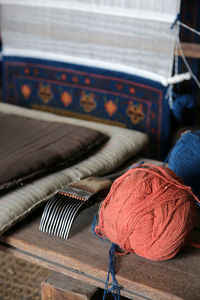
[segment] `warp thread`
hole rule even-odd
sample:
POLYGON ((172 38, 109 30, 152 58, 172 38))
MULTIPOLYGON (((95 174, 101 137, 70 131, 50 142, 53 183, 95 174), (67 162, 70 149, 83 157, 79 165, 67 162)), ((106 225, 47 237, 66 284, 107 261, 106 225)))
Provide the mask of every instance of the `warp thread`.
POLYGON ((173 23, 171 24, 170 29, 173 30, 175 26, 176 30, 176 35, 175 54, 175 74, 178 74, 178 49, 179 51, 183 61, 191 76, 199 88, 200 88, 200 82, 199 80, 192 70, 184 54, 181 44, 179 34, 180 36, 180 27, 182 27, 198 35, 200 35, 200 32, 193 28, 185 24, 180 21, 180 14, 177 14, 177 15, 173 23))
POLYGON ((178 13, 173 23, 171 24, 170 29, 172 30, 180 19, 180 13, 178 13))
POLYGON ((112 293, 113 295, 115 300, 119 300, 120 298, 120 288, 116 279, 115 274, 115 262, 116 244, 112 243, 109 253, 109 267, 106 281, 105 286, 103 297, 103 300, 105 299, 107 294, 112 293), (108 289, 109 279, 110 273, 112 277, 112 285, 110 289, 108 289))
MULTIPOLYGON (((111 247, 109 251, 109 264, 107 277, 104 290, 103 299, 104 300, 107 294, 112 293, 113 296, 115 300, 119 300, 120 298, 120 288, 118 284, 117 280, 115 276, 115 261, 116 247, 117 245, 113 243, 112 243, 111 247), (112 279, 112 285, 110 289, 108 289, 109 279, 111 273, 112 279)), ((94 219, 92 225, 92 231, 95 236, 98 236, 102 241, 103 239, 100 235, 96 233, 95 228, 97 217, 95 214, 94 219)), ((144 162, 145 161, 141 161, 134 165, 129 168, 130 169, 136 168, 138 166, 142 165, 144 162)))
MULTIPOLYGON (((111 247, 109 251, 109 264, 107 276, 105 284, 104 292, 103 296, 103 300, 105 300, 107 294, 112 293, 113 296, 115 300, 120 300, 120 288, 118 284, 117 280, 115 276, 115 262, 116 244, 112 243, 111 247), (109 281, 110 273, 112 277, 112 284, 111 288, 108 289, 109 281)), ((97 216, 95 215, 93 220, 92 229, 93 234, 102 240, 104 239, 95 232, 95 228, 97 216)))
MULTIPOLYGON (((199 152, 200 146, 200 130, 196 131, 188 131, 182 134, 180 138, 179 138, 174 146, 171 150, 167 158, 169 167, 176 175, 182 178, 185 184, 191 187, 195 195, 200 199, 200 150, 199 152)), ((196 201, 197 205, 200 206, 198 201, 196 201)))
POLYGON ((199 201, 192 192, 191 188, 185 185, 182 180, 171 170, 163 166, 158 167, 151 164, 144 164, 128 170, 124 175, 115 180, 108 195, 101 205, 99 216, 99 225, 95 227, 95 232, 102 237, 107 238, 126 252, 133 252, 145 258, 156 261, 160 261, 169 259, 176 255, 180 248, 188 242, 190 235, 195 223, 196 213, 194 198, 199 201))
MULTIPOLYGON (((107 277, 105 284, 104 292, 103 296, 103 300, 104 300, 107 294, 112 293, 115 300, 119 300, 120 298, 120 288, 116 279, 115 274, 115 261, 116 247, 117 245, 113 243, 112 243, 111 247, 109 251, 109 265, 107 277), (110 289, 108 289, 109 279, 111 273, 112 279, 112 285, 110 289)), ((94 235, 99 237, 102 241, 103 240, 101 236, 100 235, 96 233, 95 228, 97 216, 95 214, 92 226, 92 231, 94 235)), ((145 162, 143 161, 142 161, 135 164, 128 169, 136 168, 138 166, 143 164, 145 162)))

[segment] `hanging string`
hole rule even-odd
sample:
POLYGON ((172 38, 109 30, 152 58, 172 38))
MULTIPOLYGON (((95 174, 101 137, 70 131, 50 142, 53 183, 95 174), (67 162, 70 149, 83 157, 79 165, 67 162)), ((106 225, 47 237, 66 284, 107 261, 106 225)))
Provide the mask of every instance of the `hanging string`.
POLYGON ((175 49, 175 75, 178 75, 178 71, 179 73, 178 69, 179 61, 178 54, 179 46, 178 46, 180 31, 180 27, 179 23, 177 23, 176 28, 176 34, 175 49))
POLYGON ((186 29, 187 29, 194 33, 198 35, 200 35, 200 32, 189 26, 183 23, 179 20, 177 20, 177 22, 178 24, 186 29))
MULTIPOLYGON (((109 251, 109 263, 108 272, 105 284, 104 292, 103 296, 103 300, 105 300, 106 295, 110 293, 112 293, 115 300, 120 300, 120 288, 116 279, 115 274, 115 262, 116 244, 112 243, 111 247, 109 251), (112 284, 111 288, 108 289, 110 274, 112 277, 112 284)), ((103 240, 103 239, 100 235, 95 232, 95 228, 97 216, 95 215, 93 220, 92 229, 93 234, 103 240)))
POLYGON ((183 51, 180 40, 178 37, 178 45, 180 53, 184 63, 185 63, 185 65, 191 75, 191 76, 194 80, 199 88, 200 88, 200 82, 196 76, 193 72, 189 65, 183 52, 183 51))
POLYGON ((190 31, 200 36, 200 32, 197 30, 184 23, 183 24, 180 20, 180 14, 177 14, 176 18, 170 27, 170 29, 173 29, 178 23, 179 27, 181 26, 190 31))
POLYGON ((97 219, 97 215, 95 214, 93 219, 92 226, 92 231, 93 235, 99 237, 102 241, 102 238, 96 234, 95 229, 97 219))
POLYGON ((176 25, 180 18, 180 14, 177 14, 176 18, 172 24, 171 23, 170 29, 172 30, 176 25))
MULTIPOLYGON (((118 246, 114 243, 113 242, 109 251, 109 264, 107 278, 105 284, 103 299, 104 300, 107 294, 112 293, 115 300, 120 300, 120 288, 116 279, 115 274, 115 256, 116 254, 121 255, 127 254, 127 252, 125 252, 122 254, 118 252, 116 252, 116 247, 118 246), (108 288, 109 283, 110 275, 112 276, 112 284, 111 288, 108 288)), ((95 215, 93 221, 92 225, 92 229, 93 235, 97 236, 98 237, 102 240, 103 240, 103 238, 99 232, 95 230, 95 227, 97 219, 97 215, 95 215)), ((144 164, 144 161, 141 161, 137 163, 128 168, 131 169, 132 169, 144 164)), ((106 238, 105 238, 106 240, 108 239, 106 238)))
POLYGON ((186 67, 191 75, 191 76, 194 80, 199 88, 200 88, 200 82, 196 76, 193 72, 189 65, 183 52, 183 51, 180 40, 179 36, 180 30, 180 26, 181 26, 199 35, 200 35, 200 32, 199 32, 193 28, 183 23, 179 20, 177 20, 177 25, 178 31, 177 40, 178 48, 180 52, 181 56, 186 67))
POLYGON ((116 279, 115 274, 115 260, 116 244, 112 243, 109 253, 109 267, 106 281, 105 286, 103 298, 103 300, 105 300, 106 295, 110 293, 112 293, 114 297, 115 300, 120 300, 120 288, 116 279), (110 289, 108 289, 109 280, 110 274, 112 277, 112 285, 110 289))
MULTIPOLYGON (((171 29, 173 29, 176 25, 176 34, 175 53, 175 65, 174 67, 175 75, 178 75, 178 49, 180 52, 180 54, 186 67, 188 70, 191 76, 194 80, 198 87, 200 88, 200 82, 196 76, 193 72, 189 65, 183 52, 179 36, 180 34, 180 26, 181 26, 189 30, 198 35, 200 35, 200 32, 189 26, 183 23, 179 20, 180 16, 179 13, 176 18, 170 28, 171 29)), ((168 92, 167 95, 169 96, 169 100, 170 108, 173 102, 172 95, 172 88, 170 88, 169 91, 171 94, 171 96, 168 92)))
MULTIPOLYGON (((110 293, 112 293, 115 300, 120 300, 120 288, 116 279, 115 274, 115 258, 116 248, 116 244, 112 243, 111 247, 109 251, 109 265, 108 272, 105 284, 104 292, 103 296, 103 300, 105 300, 106 295, 110 293), (112 277, 112 284, 111 288, 108 289, 110 274, 112 277)), ((93 220, 92 229, 93 234, 103 240, 103 238, 95 232, 95 228, 97 216, 95 215, 93 220)))
MULTIPOLYGON (((112 293, 115 300, 120 300, 120 288, 116 279, 115 274, 115 262, 116 244, 112 243, 111 247, 109 251, 109 265, 107 277, 105 284, 104 292, 103 296, 103 300, 105 300, 106 295, 110 293, 112 293), (110 274, 112 277, 112 284, 111 288, 108 289, 110 274)), ((93 220, 92 229, 93 235, 94 235, 100 238, 99 239, 103 240, 103 239, 100 235, 95 232, 95 228, 97 217, 97 215, 95 215, 93 220)))
MULTIPOLYGON (((174 66, 174 70, 175 76, 178 76, 178 67, 179 63, 178 52, 178 39, 180 31, 180 26, 176 26, 176 32, 175 37, 176 35, 175 45, 175 49, 174 66)), ((169 86, 165 97, 168 98, 168 101, 170 109, 174 108, 173 107, 173 88, 174 88, 173 84, 170 84, 169 86)), ((171 28, 172 28, 176 25, 179 18, 179 15, 177 15, 177 17, 173 24, 172 24, 171 28)))
MULTIPOLYGON (((178 76, 178 38, 180 30, 180 26, 177 26, 177 23, 180 17, 180 16, 178 13, 177 16, 170 28, 172 30, 176 25, 176 29, 175 38, 176 36, 175 43, 175 49, 174 66, 174 72, 175 76, 178 76)), ((171 110, 173 107, 173 91, 174 87, 172 83, 170 83, 168 88, 167 91, 165 98, 168 99, 168 103, 171 110)))
POLYGON ((173 107, 173 84, 170 84, 168 88, 166 93, 165 98, 168 99, 168 103, 171 110, 173 107))

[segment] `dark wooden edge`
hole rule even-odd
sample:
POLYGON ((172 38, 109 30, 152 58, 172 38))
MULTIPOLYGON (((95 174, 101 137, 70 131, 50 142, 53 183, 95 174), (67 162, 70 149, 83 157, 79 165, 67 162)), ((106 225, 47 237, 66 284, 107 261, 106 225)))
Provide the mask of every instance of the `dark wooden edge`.
MULTIPOLYGON (((59 273, 90 284, 103 289, 105 285, 105 281, 101 279, 81 271, 71 268, 50 260, 44 258, 34 254, 15 247, 0 241, 0 250, 13 255, 19 258, 38 265, 40 266, 59 273)), ((140 300, 170 300, 182 300, 184 299, 160 290, 160 293, 156 293, 158 297, 153 298, 144 294, 141 294, 126 288, 121 289, 121 295, 131 299, 140 300)))
MULTIPOLYGON (((181 45, 184 55, 187 57, 199 59, 200 57, 200 44, 194 43, 190 43, 182 42, 181 45)), ((178 55, 180 56, 181 55, 180 51, 178 51, 178 55)))

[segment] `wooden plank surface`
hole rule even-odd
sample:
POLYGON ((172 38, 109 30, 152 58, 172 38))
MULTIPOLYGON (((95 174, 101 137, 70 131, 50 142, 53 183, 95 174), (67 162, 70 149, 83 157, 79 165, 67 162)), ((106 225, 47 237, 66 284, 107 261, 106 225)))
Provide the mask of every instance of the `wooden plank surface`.
POLYGON ((42 282, 41 289, 42 300, 86 300, 90 299, 97 289, 93 286, 84 282, 80 281, 56 272, 52 272, 44 282, 42 282))
MULTIPOLYGON (((27 220, 23 221, 9 232, 0 238, 0 243, 1 249, 65 275, 78 279, 99 287, 103 288, 107 274, 108 262, 108 254, 110 246, 109 242, 103 241, 92 235, 91 226, 94 214, 97 212, 99 204, 97 204, 92 207, 85 210, 77 217, 71 231, 70 239, 66 241, 55 237, 46 235, 38 230, 40 220, 42 211, 40 210, 36 213, 29 216, 27 220)), ((122 286, 121 294, 129 298, 138 300, 147 299, 176 299, 195 300, 200 299, 200 286, 199 282, 200 272, 200 250, 188 246, 179 252, 177 256, 169 261, 159 262, 153 262, 133 254, 117 257, 117 272, 116 277, 120 286, 122 286)))
MULTIPOLYGON (((84 282, 75 279, 56 272, 51 272, 47 279, 43 282, 42 283, 41 288, 42 300, 88 300, 86 299, 95 300, 102 300, 104 291, 103 289, 100 289, 93 286, 84 282)), ((121 296, 120 299, 123 300, 129 300, 128 298, 121 296)), ((106 297, 106 299, 110 299, 111 300, 111 297, 106 297)))
MULTIPOLYGON (((182 42, 181 45, 183 52, 186 57, 195 58, 199 59, 200 57, 200 44, 194 43, 190 43, 182 42)), ((181 55, 180 51, 179 50, 178 54, 181 55)))

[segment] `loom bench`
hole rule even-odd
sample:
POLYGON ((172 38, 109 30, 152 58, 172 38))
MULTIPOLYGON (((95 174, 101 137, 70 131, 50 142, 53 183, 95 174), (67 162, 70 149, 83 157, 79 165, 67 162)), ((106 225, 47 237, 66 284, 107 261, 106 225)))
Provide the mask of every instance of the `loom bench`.
MULTIPOLYGON (((94 292, 95 287, 104 288, 105 281, 107 276, 108 262, 108 255, 110 244, 108 241, 102 241, 92 234, 91 226, 94 214, 98 211, 99 204, 96 204, 91 207, 86 209, 79 214, 74 223, 70 234, 70 238, 66 241, 43 233, 38 230, 40 220, 43 208, 41 208, 0 237, 0 249, 6 252, 54 271, 46 281, 42 283, 42 300, 87 299, 98 299, 91 296, 94 292)), ((147 260, 134 254, 130 254, 125 256, 117 256, 116 263, 117 272, 116 277, 120 286, 122 287, 120 294, 130 299, 141 300, 174 300, 200 300, 200 250, 188 246, 183 249, 172 260, 161 262, 155 262, 147 260)), ((194 235, 199 235, 199 230, 197 229, 194 235)))

